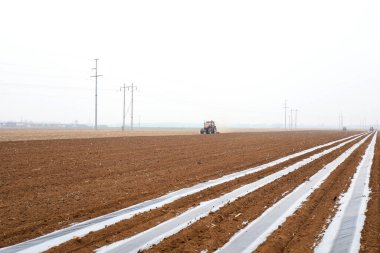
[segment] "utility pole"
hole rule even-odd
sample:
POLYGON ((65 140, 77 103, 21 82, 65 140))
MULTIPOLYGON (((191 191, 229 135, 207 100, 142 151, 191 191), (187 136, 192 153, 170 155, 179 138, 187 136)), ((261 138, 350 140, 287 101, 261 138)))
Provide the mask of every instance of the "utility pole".
POLYGON ((125 84, 124 82, 124 84, 120 89, 120 90, 123 89, 123 120, 122 131, 126 130, 125 129, 125 96, 126 88, 127 88, 125 84))
POLYGON ((286 130, 287 126, 287 115, 286 117, 287 111, 287 107, 288 109, 287 104, 287 100, 285 100, 284 104, 284 108, 283 106, 285 113, 285 123, 284 127, 286 130))
POLYGON ((94 127, 96 131, 97 128, 97 95, 98 97, 97 92, 97 81, 98 77, 102 76, 103 75, 98 75, 97 68, 97 63, 99 59, 94 59, 95 61, 95 68, 93 68, 95 71, 95 75, 90 77, 94 77, 95 79, 95 122, 94 127))
POLYGON ((135 86, 134 87, 133 82, 131 86, 127 86, 127 89, 130 90, 131 90, 131 130, 133 130, 133 111, 134 113, 133 108, 133 102, 134 94, 134 90, 137 90, 137 86, 135 86))
POLYGON ((297 129, 297 117, 298 109, 293 110, 295 111, 295 129, 297 129))

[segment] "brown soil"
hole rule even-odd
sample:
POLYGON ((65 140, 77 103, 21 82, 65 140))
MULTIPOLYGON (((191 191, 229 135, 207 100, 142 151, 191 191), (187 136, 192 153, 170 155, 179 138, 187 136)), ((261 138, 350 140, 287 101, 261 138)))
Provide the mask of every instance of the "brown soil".
POLYGON ((371 191, 370 195, 370 199, 368 203, 365 222, 361 238, 361 247, 360 252, 365 253, 376 253, 380 252, 380 136, 378 135, 376 144, 375 149, 375 156, 373 161, 373 165, 371 169, 370 186, 371 191))
POLYGON ((0 247, 9 245, 47 233, 75 222, 81 221, 120 209, 164 194, 168 192, 250 167, 323 143, 344 137, 345 133, 312 131, 308 132, 247 133, 227 134, 211 136, 169 136, 89 139, 36 141, 0 142, 0 225, 2 229, 0 236, 0 247))
POLYGON ((321 240, 320 236, 324 228, 328 226, 328 221, 330 217, 334 217, 339 198, 342 193, 347 191, 353 176, 371 139, 371 136, 365 143, 365 145, 362 145, 337 168, 321 186, 321 187, 314 191, 300 209, 297 210, 292 216, 288 217, 284 224, 267 238, 267 240, 254 252, 274 252, 313 252, 314 245, 321 240))
POLYGON ((326 164, 333 160, 354 143, 350 143, 339 149, 319 159, 318 159, 303 167, 278 179, 271 183, 229 204, 218 211, 209 215, 176 234, 164 240, 159 244, 143 252, 199 252, 203 250, 213 251, 224 245, 237 231, 244 227, 246 223, 251 221, 258 217, 268 208, 319 170, 326 164))
POLYGON ((256 173, 213 187, 207 189, 200 192, 180 199, 174 202, 157 209, 136 216, 132 218, 118 223, 96 232, 91 233, 87 236, 83 237, 79 240, 73 240, 52 249, 48 252, 91 252, 97 248, 123 239, 146 230, 187 210, 191 207, 197 205, 201 202, 215 198, 227 192, 229 192, 243 185, 253 182, 282 169, 288 166, 331 147, 335 145, 315 150, 314 152, 298 157, 256 173))
MULTIPOLYGON (((100 138, 113 137, 138 136, 153 136, 188 135, 199 135, 199 128, 136 128, 132 131, 128 128, 124 131, 118 128, 101 128, 97 130, 86 128, 81 129, 81 128, 38 128, 0 128, 0 142, 5 141, 14 141, 37 140, 66 139, 100 138)), ((276 132, 283 131, 283 129, 250 129, 234 128, 230 129, 217 127, 221 133, 232 133, 255 132, 276 132)))
POLYGON ((98 129, 98 130, 83 128, 85 129, 46 129, 22 128, 18 129, 14 129, 0 128, 0 142, 5 141, 14 141, 37 140, 66 139, 100 138, 111 137, 140 136, 155 136, 178 135, 190 135, 199 134, 199 129, 181 128, 176 129, 174 128, 136 128, 132 131, 126 128, 126 131, 122 131, 119 129, 98 129))

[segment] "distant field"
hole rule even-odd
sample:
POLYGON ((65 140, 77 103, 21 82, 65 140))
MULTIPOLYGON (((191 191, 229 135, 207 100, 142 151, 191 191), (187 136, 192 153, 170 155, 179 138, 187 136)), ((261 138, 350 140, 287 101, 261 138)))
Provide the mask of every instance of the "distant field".
MULTIPOLYGON (((132 131, 128 129, 124 132, 119 129, 101 129, 97 130, 91 129, 0 129, 0 141, 14 141, 37 140, 60 139, 100 138, 109 137, 138 136, 159 136, 182 135, 186 135, 199 134, 199 129, 191 128, 145 128, 137 129, 132 131)), ((278 131, 282 129, 240 129, 242 128, 234 129, 231 128, 227 129, 220 129, 221 133, 244 132, 257 132, 278 131)))
POLYGON ((154 129, 151 128, 147 129, 141 129, 130 131, 131 130, 122 131, 118 129, 101 129, 97 130, 89 129, 0 129, 0 141, 13 141, 36 140, 61 139, 95 138, 113 137, 134 136, 156 136, 179 135, 183 135, 198 134, 198 129, 173 129, 169 128, 165 129, 154 129))

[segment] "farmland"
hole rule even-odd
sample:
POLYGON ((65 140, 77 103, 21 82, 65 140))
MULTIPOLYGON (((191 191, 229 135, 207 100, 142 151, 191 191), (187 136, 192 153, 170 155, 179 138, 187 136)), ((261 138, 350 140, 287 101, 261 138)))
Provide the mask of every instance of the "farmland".
MULTIPOLYGON (((70 240, 61 240, 58 244, 45 247, 49 242, 32 245, 53 252, 91 252, 99 248, 103 252, 129 252, 129 245, 138 245, 135 251, 158 252, 209 252, 217 251, 228 252, 227 245, 234 245, 233 235, 239 240, 239 231, 250 228, 269 215, 272 206, 285 207, 287 200, 292 198, 300 204, 289 209, 287 217, 278 217, 279 224, 273 223, 274 229, 257 237, 257 245, 250 251, 265 252, 311 252, 317 245, 325 243, 323 235, 343 203, 342 194, 348 192, 357 172, 366 169, 363 157, 368 157, 371 167, 368 185, 371 190, 369 201, 360 241, 361 252, 376 252, 380 250, 379 197, 379 155, 380 145, 378 137, 373 134, 360 134, 356 132, 318 131, 231 133, 210 136, 166 134, 162 136, 122 136, 90 138, 55 138, 48 140, 41 138, 19 138, 0 142, 0 212, 1 222, 0 247, 5 247, 31 240, 58 230, 62 231, 98 217, 103 217, 102 226, 86 225, 87 233, 70 235, 70 240), (123 214, 114 213, 112 222, 108 215, 124 209, 123 214), (297 197, 296 191, 309 194, 297 197), (168 233, 159 239, 155 234, 168 233), (111 245, 121 241, 120 248, 111 245), (136 212, 128 207, 136 207, 136 212), (371 147, 374 155, 372 160, 371 147), (169 195, 166 199, 160 197, 169 195), (153 239, 149 239, 150 232, 153 239)), ((8 248, 3 248, 3 252, 18 252, 8 248)), ((246 241, 242 240, 236 242, 243 246, 246 241)))
POLYGON ((24 129, 0 128, 0 141, 15 141, 38 140, 66 139, 73 139, 96 138, 118 137, 135 136, 155 136, 178 135, 198 134, 198 129, 179 128, 175 129, 167 128, 153 128, 137 129, 133 131, 121 131, 118 129, 98 129, 97 131, 93 131, 93 129, 69 129, 34 129, 32 128, 28 129, 24 129))

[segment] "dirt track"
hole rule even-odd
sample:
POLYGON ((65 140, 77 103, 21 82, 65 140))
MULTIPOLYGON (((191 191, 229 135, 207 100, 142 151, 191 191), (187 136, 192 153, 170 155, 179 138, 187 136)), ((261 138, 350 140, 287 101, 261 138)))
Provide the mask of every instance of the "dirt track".
POLYGON ((139 202, 159 196, 167 192, 263 163, 323 143, 345 137, 342 132, 312 132, 286 133, 253 133, 225 134, 213 136, 172 136, 62 140, 9 142, 0 142, 0 191, 1 201, 0 206, 1 228, 0 247, 8 245, 38 236, 73 223, 123 208, 139 202))

